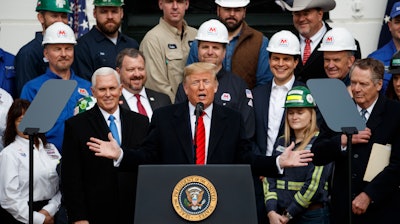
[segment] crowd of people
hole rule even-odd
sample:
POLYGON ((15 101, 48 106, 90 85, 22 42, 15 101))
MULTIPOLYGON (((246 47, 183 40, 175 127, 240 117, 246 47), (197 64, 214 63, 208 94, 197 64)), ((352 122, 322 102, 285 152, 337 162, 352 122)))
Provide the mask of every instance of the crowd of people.
POLYGON ((245 22, 246 10, 251 0, 215 0, 217 18, 204 21, 198 29, 191 27, 184 18, 190 0, 157 0, 162 14, 159 23, 147 33, 140 43, 120 31, 123 14, 123 0, 93 0, 96 24, 88 33, 77 39, 67 20, 69 9, 68 1, 38 0, 36 10, 42 30, 14 56, 0 48, 0 223, 29 223, 29 153, 34 155, 34 173, 33 224, 134 223, 138 164, 250 164, 252 169, 258 224, 311 223, 319 224, 340 223, 400 223, 400 217, 396 215, 400 198, 400 81, 400 2, 394 3, 388 24, 393 40, 363 59, 360 46, 349 30, 341 27, 330 27, 323 19, 323 14, 335 8, 335 0, 306 0, 280 1, 282 7, 291 12, 296 33, 284 29, 276 33, 269 39, 245 22), (351 136, 330 130, 306 82, 315 78, 341 79, 367 127, 359 131, 351 136), (29 136, 19 129, 19 124, 43 84, 50 79, 74 80, 77 84, 53 127, 47 132, 34 135, 33 152, 29 151, 29 136), (371 180, 363 180, 372 150, 378 144, 391 146, 389 164, 371 180), (199 102, 202 106, 200 114, 198 107, 199 102))

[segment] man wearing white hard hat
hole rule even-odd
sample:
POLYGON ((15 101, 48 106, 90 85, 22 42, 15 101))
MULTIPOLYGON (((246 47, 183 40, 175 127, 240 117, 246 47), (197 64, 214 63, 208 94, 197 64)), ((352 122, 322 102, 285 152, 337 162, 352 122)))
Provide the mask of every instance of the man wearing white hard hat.
MULTIPOLYGON (((254 115, 252 105, 252 96, 251 91, 247 88, 247 84, 237 75, 227 71, 223 67, 222 62, 226 54, 226 46, 229 42, 228 37, 228 32, 225 26, 219 20, 212 19, 203 23, 199 28, 196 38, 198 42, 198 57, 200 62, 207 62, 215 64, 218 70, 217 77, 219 83, 217 92, 215 94, 214 103, 228 107, 238 111, 242 114, 243 119, 245 123, 246 136, 250 138, 254 135, 254 115)), ((182 83, 178 88, 175 103, 180 103, 186 101, 187 97, 184 91, 182 83)))
MULTIPOLYGON (((217 18, 227 27, 229 36, 229 43, 226 50, 226 55, 223 62, 223 66, 226 71, 230 71, 241 77, 246 81, 248 88, 253 89, 255 86, 263 84, 272 79, 273 76, 270 70, 268 62, 268 52, 265 50, 268 45, 268 38, 266 37, 260 32, 251 27, 245 22, 246 12, 246 8, 250 2, 250 0, 215 0, 217 7, 217 18)), ((197 50, 197 43, 193 42, 188 56, 187 65, 199 61, 197 50)))
MULTIPOLYGON (((305 83, 308 79, 315 78, 327 78, 324 68, 323 56, 322 52, 315 50, 319 48, 323 37, 327 31, 332 28, 327 23, 323 21, 323 14, 335 8, 336 4, 335 0, 294 0, 292 7, 282 0, 280 0, 282 4, 287 10, 292 12, 293 16, 293 23, 299 35, 301 51, 301 58, 295 70, 296 79, 305 83)), ((355 54, 355 58, 362 58, 359 46, 355 54)))
POLYGON ((45 57, 49 62, 49 66, 44 74, 26 83, 23 87, 20 98, 28 100, 32 102, 42 85, 42 84, 51 79, 75 80, 77 85, 73 93, 62 111, 55 124, 46 134, 46 136, 49 142, 54 144, 61 153, 62 149, 62 146, 64 130, 64 121, 74 115, 74 109, 76 104, 80 98, 91 95, 91 83, 77 76, 71 68, 74 57, 74 46, 76 43, 75 35, 72 29, 67 25, 61 22, 56 22, 47 28, 43 40, 42 45, 45 47, 43 52, 45 57))
POLYGON ((326 73, 329 78, 336 78, 342 81, 346 86, 350 86, 350 80, 349 75, 350 69, 354 62, 355 62, 355 58, 354 54, 357 49, 355 41, 351 33, 347 29, 339 27, 334 27, 325 34, 323 38, 322 42, 318 51, 323 52, 324 64, 324 68, 326 73))
MULTIPOLYGON (((304 85, 304 84, 294 80, 294 70, 299 61, 300 51, 299 42, 296 36, 289 31, 283 30, 273 35, 270 40, 266 49, 269 51, 269 66, 274 76, 273 79, 264 84, 253 89, 253 98, 255 118, 255 138, 257 153, 268 156, 272 155, 273 148, 276 138, 283 134, 283 118, 284 110, 283 105, 287 93, 293 86, 304 85)), ((265 207, 263 212, 265 215, 265 207)))

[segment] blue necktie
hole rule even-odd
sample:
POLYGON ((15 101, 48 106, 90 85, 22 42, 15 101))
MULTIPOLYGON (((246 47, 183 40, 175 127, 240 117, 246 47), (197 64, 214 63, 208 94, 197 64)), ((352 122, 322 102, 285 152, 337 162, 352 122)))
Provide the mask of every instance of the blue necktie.
POLYGON ((109 127, 114 139, 116 140, 119 145, 120 145, 120 140, 117 127, 114 121, 115 119, 116 118, 112 115, 110 115, 108 119, 110 120, 110 125, 109 127))

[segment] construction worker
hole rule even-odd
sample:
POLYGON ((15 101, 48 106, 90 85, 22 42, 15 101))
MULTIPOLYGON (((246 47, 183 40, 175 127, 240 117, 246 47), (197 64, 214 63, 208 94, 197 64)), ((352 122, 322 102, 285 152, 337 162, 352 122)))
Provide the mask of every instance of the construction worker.
POLYGON ((343 81, 346 86, 350 85, 349 71, 355 60, 355 53, 357 50, 357 46, 354 38, 350 32, 347 29, 339 27, 334 27, 325 34, 322 41, 320 48, 317 50, 323 52, 324 64, 324 68, 326 73, 329 78, 336 78, 343 81))
POLYGON ((38 0, 36 8, 38 21, 40 22, 42 27, 42 31, 36 32, 35 38, 21 48, 20 49, 15 58, 15 69, 16 97, 20 96, 21 91, 26 82, 30 81, 32 79, 45 73, 48 65, 46 60, 43 54, 43 45, 42 47, 43 36, 46 29, 55 22, 63 22, 64 24, 68 24, 68 13, 70 13, 69 1, 43 0, 38 0))
POLYGON ((74 46, 76 43, 75 35, 72 29, 67 25, 61 22, 57 22, 48 27, 44 36, 42 43, 44 47, 44 56, 48 61, 49 65, 45 73, 40 76, 33 79, 25 84, 21 92, 21 98, 32 102, 41 87, 47 80, 53 79, 74 80, 78 83, 76 87, 53 127, 46 133, 47 140, 55 145, 60 152, 62 151, 62 146, 64 134, 64 121, 74 115, 74 109, 79 99, 91 95, 91 83, 77 76, 71 68, 74 58, 74 46))
POLYGON ((116 58, 119 52, 126 48, 133 48, 138 49, 139 47, 137 41, 124 34, 119 31, 122 23, 122 19, 124 15, 123 8, 124 3, 123 0, 94 0, 94 6, 93 15, 96 21, 96 25, 92 27, 90 31, 79 38, 75 47, 75 57, 73 67, 76 73, 76 74, 91 82, 91 78, 94 71, 101 67, 110 67, 115 69, 116 65, 116 58))

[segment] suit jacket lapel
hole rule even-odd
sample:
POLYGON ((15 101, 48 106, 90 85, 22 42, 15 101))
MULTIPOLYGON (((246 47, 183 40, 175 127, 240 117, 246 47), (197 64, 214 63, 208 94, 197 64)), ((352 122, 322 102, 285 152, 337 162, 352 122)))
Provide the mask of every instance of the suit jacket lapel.
POLYGON ((153 111, 157 108, 159 107, 158 102, 155 97, 153 93, 153 92, 146 88, 145 87, 146 94, 148 98, 148 100, 153 111))
POLYGON ((191 131, 191 127, 189 115, 189 110, 188 105, 186 100, 186 103, 182 103, 180 107, 177 107, 177 108, 174 113, 172 124, 171 131, 174 131, 176 133, 176 137, 180 143, 182 147, 181 148, 184 152, 186 155, 189 162, 190 163, 194 162, 193 161, 193 152, 194 148, 193 147, 193 143, 191 131))
POLYGON ((373 109, 367 122, 367 127, 371 129, 371 131, 372 131, 382 123, 383 119, 383 114, 385 110, 386 99, 380 95, 373 109))
POLYGON ((129 106, 124 96, 121 94, 120 98, 120 102, 119 103, 122 109, 123 108, 128 110, 132 110, 129 108, 129 106))
MULTIPOLYGON (((263 100, 262 108, 262 114, 264 114, 263 119, 263 123, 265 132, 265 136, 268 136, 268 127, 269 121, 268 123, 269 111, 269 104, 270 100, 263 100)), ((269 84, 268 88, 266 92, 265 99, 270 99, 272 88, 272 80, 269 84)), ((266 142, 268 141, 266 140, 265 140, 266 142)))
POLYGON ((94 128, 92 129, 96 134, 96 136, 101 136, 99 137, 103 140, 108 140, 107 134, 110 132, 107 123, 104 118, 97 104, 93 107, 93 108, 88 111, 89 115, 88 120, 89 118, 89 124, 94 128))
POLYGON ((209 160, 210 159, 217 148, 218 143, 222 137, 223 131, 225 128, 227 121, 225 113, 216 105, 214 105, 212 114, 210 130, 209 141, 208 151, 207 160, 209 160))

